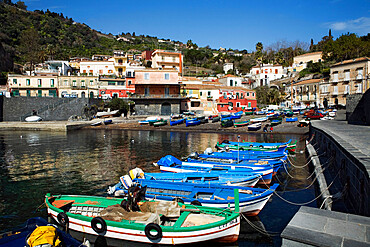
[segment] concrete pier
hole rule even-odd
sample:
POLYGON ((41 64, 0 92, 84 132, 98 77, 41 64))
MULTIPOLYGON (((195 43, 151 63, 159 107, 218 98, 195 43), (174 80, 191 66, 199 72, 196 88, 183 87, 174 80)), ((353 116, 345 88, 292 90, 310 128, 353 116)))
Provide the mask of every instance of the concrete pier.
POLYGON ((355 247, 370 246, 370 218, 368 217, 354 215, 307 207, 302 206, 281 234, 282 240, 282 246, 288 247, 295 246, 310 246, 343 247, 355 247))
POLYGON ((80 129, 91 124, 91 122, 81 121, 82 122, 54 121, 45 121, 43 122, 0 122, 0 130, 13 131, 61 131, 65 132, 73 130, 80 129))

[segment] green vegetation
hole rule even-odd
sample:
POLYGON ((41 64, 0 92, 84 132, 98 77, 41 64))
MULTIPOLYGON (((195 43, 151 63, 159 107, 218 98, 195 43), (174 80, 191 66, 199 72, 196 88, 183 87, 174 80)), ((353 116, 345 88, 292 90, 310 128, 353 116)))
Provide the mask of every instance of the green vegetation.
POLYGON ((270 88, 266 86, 260 86, 262 87, 258 87, 255 89, 256 93, 256 97, 258 105, 266 105, 273 104, 277 105, 282 101, 282 97, 280 91, 275 88, 270 88))

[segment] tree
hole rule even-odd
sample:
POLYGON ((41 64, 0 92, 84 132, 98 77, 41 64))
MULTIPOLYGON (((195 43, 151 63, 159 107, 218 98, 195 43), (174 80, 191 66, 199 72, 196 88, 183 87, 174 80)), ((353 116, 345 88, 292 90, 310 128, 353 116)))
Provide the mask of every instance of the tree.
POLYGON ((34 70, 33 69, 33 66, 40 61, 40 38, 38 33, 35 29, 35 28, 31 27, 30 29, 27 29, 22 32, 20 37, 20 41, 19 50, 23 56, 25 60, 25 62, 29 62, 30 64, 30 71, 34 70))
POLYGON ((17 7, 21 9, 26 10, 27 10, 27 7, 23 1, 19 1, 15 4, 16 6, 17 7))
POLYGON ((120 98, 114 98, 108 103, 108 107, 110 107, 112 111, 113 110, 119 110, 119 113, 122 114, 122 113, 126 116, 129 109, 128 103, 124 100, 120 98))

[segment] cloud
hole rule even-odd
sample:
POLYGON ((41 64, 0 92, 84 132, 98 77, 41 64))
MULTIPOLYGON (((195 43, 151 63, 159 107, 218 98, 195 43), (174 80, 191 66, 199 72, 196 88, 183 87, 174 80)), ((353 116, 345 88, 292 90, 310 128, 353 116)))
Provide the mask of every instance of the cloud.
POLYGON ((333 22, 325 23, 325 26, 334 30, 339 31, 357 32, 360 33, 369 33, 370 31, 370 18, 366 17, 360 17, 360 18, 352 20, 345 21, 339 22, 333 22))

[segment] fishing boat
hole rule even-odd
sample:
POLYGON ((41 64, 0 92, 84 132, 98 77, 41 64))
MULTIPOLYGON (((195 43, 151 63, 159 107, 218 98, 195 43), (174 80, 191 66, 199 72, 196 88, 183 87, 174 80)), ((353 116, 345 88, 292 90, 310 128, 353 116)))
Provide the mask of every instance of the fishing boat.
POLYGON ((310 121, 306 119, 301 119, 303 120, 300 120, 297 126, 300 127, 305 127, 309 126, 310 121))
POLYGON ((170 119, 170 126, 178 125, 184 123, 184 119, 170 119))
POLYGON ((290 111, 288 111, 284 113, 286 117, 292 117, 294 114, 294 112, 290 111))
POLYGON ((262 124, 260 123, 256 123, 252 124, 248 126, 248 130, 252 131, 256 131, 260 129, 261 129, 262 124))
POLYGON ((141 125, 148 125, 153 124, 153 123, 161 120, 163 118, 161 118, 157 116, 150 116, 152 117, 148 117, 144 120, 141 120, 137 122, 141 125))
POLYGON ((248 120, 245 121, 237 122, 234 123, 234 127, 239 127, 246 126, 251 122, 248 120))
POLYGON ((200 119, 200 123, 203 124, 210 122, 208 120, 208 118, 203 118, 205 119, 200 119))
POLYGON ((98 126, 102 124, 102 121, 99 121, 95 122, 89 125, 92 126, 98 126))
POLYGON ((268 120, 268 118, 266 117, 263 117, 259 118, 254 118, 250 119, 250 122, 253 123, 258 123, 263 122, 268 120))
POLYGON ((294 122, 298 121, 298 118, 296 117, 287 117, 289 118, 285 118, 286 122, 294 122))
POLYGON ((214 118, 219 117, 218 114, 214 114, 216 115, 212 115, 208 116, 209 121, 210 120, 213 120, 214 118))
POLYGON ((270 121, 271 126, 275 126, 281 124, 282 122, 282 120, 275 119, 270 121))
POLYGON ((104 125, 108 125, 113 123, 112 119, 107 119, 103 121, 104 125))
POLYGON ((222 120, 221 123, 221 127, 232 127, 234 124, 235 123, 231 120, 222 120))
POLYGON ((194 157, 195 159, 197 158, 204 159, 215 158, 232 159, 237 160, 235 159, 246 160, 277 160, 284 159, 287 155, 286 150, 285 152, 286 146, 283 151, 270 152, 260 151, 245 151, 238 149, 241 151, 228 150, 230 151, 222 152, 216 152, 193 155, 190 155, 190 158, 194 157))
POLYGON ((217 117, 213 117, 211 121, 212 121, 212 123, 220 121, 221 118, 218 116, 217 117))
MULTIPOLYGON (((135 187, 135 191, 130 190, 129 199, 123 199, 108 197, 69 195, 61 195, 53 196, 47 193, 45 201, 48 213, 59 225, 68 226, 68 230, 82 233, 87 238, 93 239, 99 236, 104 236, 108 246, 122 246, 122 240, 140 243, 173 245, 178 244, 194 244, 207 241, 214 241, 230 243, 235 242, 238 238, 240 226, 240 221, 238 197, 238 190, 235 191, 235 212, 225 208, 205 207, 180 203, 175 201, 167 202, 141 201, 140 199, 145 191, 135 187)), ((256 211, 262 209, 275 188, 268 190, 262 195, 256 195, 255 198, 260 198, 257 206, 251 205, 256 211)), ((153 192, 148 188, 145 197, 152 198, 153 192)))
POLYGON ((201 122, 202 121, 195 119, 191 119, 193 120, 187 120, 185 121, 186 127, 191 126, 199 125, 201 122))
MULTIPOLYGON (((15 229, 11 231, 0 234, 0 247, 20 247, 29 246, 27 240, 31 234, 36 230, 39 226, 41 231, 42 229, 41 227, 51 226, 48 221, 40 217, 35 217, 27 220, 27 221, 23 227, 15 229)), ((84 245, 82 243, 76 240, 69 234, 57 228, 55 228, 58 239, 62 242, 64 247, 87 247, 84 245)), ((39 238, 38 240, 38 244, 46 246, 46 242, 39 238)), ((49 229, 50 233, 50 228, 49 229)))
POLYGON ((155 127, 163 126, 167 125, 167 120, 162 120, 164 119, 161 120, 153 123, 154 128, 155 127))
POLYGON ((42 121, 42 118, 38 116, 34 115, 35 116, 30 116, 25 118, 25 121, 28 122, 37 122, 42 121))
POLYGON ((225 140, 220 143, 218 142, 215 147, 218 149, 224 149, 229 146, 229 149, 237 149, 238 145, 241 151, 241 147, 257 148, 266 149, 260 151, 268 151, 270 148, 270 151, 277 151, 281 148, 285 148, 289 151, 296 148, 296 145, 297 141, 295 141, 289 140, 288 142, 280 143, 269 143, 249 142, 245 142, 244 140, 240 142, 234 142, 227 140, 225 140))
MULTIPOLYGON (((253 216, 258 215, 274 192, 278 185, 278 184, 271 185, 269 189, 253 188, 249 188, 237 186, 224 186, 208 184, 205 185, 201 184, 183 183, 159 181, 143 179, 137 179, 136 182, 142 187, 146 187, 145 197, 147 200, 166 201, 172 201, 177 198, 181 198, 184 203, 192 203, 201 206, 214 207, 220 209, 235 209, 234 196, 234 189, 239 190, 239 204, 240 212, 248 216, 253 216)), ((127 191, 123 186, 122 190, 127 191)))
POLYGON ((238 175, 240 176, 233 176, 233 174, 212 173, 199 173, 189 172, 187 173, 145 173, 145 179, 153 180, 157 181, 176 182, 192 183, 203 184, 209 184, 235 186, 253 187, 260 180, 261 176, 260 174, 249 174, 245 173, 244 176, 238 175))

